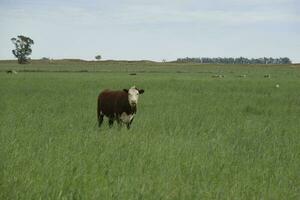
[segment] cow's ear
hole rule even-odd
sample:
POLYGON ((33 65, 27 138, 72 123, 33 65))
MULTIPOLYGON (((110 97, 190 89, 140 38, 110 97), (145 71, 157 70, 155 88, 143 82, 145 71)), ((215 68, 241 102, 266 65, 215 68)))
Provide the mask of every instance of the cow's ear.
POLYGON ((139 92, 139 94, 143 94, 144 93, 144 89, 140 89, 139 92))
POLYGON ((124 92, 128 93, 128 89, 123 89, 124 92))

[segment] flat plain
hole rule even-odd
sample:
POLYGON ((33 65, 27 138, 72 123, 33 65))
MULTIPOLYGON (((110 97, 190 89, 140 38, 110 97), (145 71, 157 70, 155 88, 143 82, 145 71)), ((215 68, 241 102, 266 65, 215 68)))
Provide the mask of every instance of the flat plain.
POLYGON ((300 199, 300 65, 212 65, 181 63, 128 62, 101 61, 97 62, 65 61, 34 62, 26 65, 19 65, 9 61, 0 61, 0 68, 0 175, 0 199, 300 199), (128 88, 133 85, 144 89, 145 93, 140 96, 137 115, 129 131, 124 126, 121 130, 116 126, 109 130, 107 118, 101 128, 97 128, 96 111, 97 96, 102 89, 119 89, 128 88), (4 70, 16 69, 19 74, 7 74, 4 70), (214 75, 225 75, 221 78, 213 78, 214 75), (264 78, 265 74, 270 74, 270 78, 264 78))

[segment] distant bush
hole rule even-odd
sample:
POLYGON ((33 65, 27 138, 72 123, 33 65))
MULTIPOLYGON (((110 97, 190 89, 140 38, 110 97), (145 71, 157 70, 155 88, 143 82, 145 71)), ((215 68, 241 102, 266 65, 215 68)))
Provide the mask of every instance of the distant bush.
POLYGON ((101 55, 97 55, 96 54, 95 59, 99 61, 100 59, 101 61, 102 56, 101 55))

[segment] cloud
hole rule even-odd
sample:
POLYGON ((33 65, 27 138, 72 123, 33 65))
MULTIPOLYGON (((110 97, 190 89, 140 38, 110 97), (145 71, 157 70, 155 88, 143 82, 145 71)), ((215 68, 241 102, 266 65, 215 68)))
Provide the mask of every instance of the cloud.
POLYGON ((124 1, 117 0, 110 3, 91 0, 88 5, 81 0, 77 0, 67 5, 65 1, 60 1, 54 0, 59 6, 53 6, 57 4, 42 1, 32 0, 28 0, 26 5, 18 4, 19 0, 15 0, 16 4, 12 7, 6 7, 4 3, 0 10, 0 23, 6 23, 14 20, 23 22, 28 20, 40 22, 60 24, 60 23, 74 25, 144 25, 181 23, 204 24, 220 24, 225 26, 229 25, 244 25, 256 23, 268 23, 272 22, 279 23, 300 23, 300 13, 292 11, 300 5, 293 0, 213 0, 209 1, 201 0, 129 0, 124 1), (91 8, 90 4, 95 6, 91 8), (28 4, 32 6, 26 6, 28 4))
POLYGON ((149 23, 181 23, 221 23, 229 25, 243 24, 259 22, 300 22, 300 16, 292 13, 283 13, 276 11, 249 11, 245 12, 237 11, 225 11, 219 10, 205 11, 201 10, 197 11, 169 9, 157 6, 132 6, 128 7, 114 15, 112 19, 116 22, 133 24, 132 23, 148 24, 149 23))
MULTIPOLYGON (((134 5, 132 6, 124 6, 116 8, 113 10, 91 10, 75 7, 67 7, 45 10, 36 10, 29 12, 25 9, 20 9, 2 10, 0 16, 2 18, 1 22, 5 23, 5 19, 8 21, 13 19, 22 21, 31 20, 46 22, 49 21, 55 23, 66 23, 82 25, 130 25, 168 24, 177 23, 211 24, 213 23, 225 25, 244 25, 256 23, 268 23, 272 22, 277 23, 300 23, 300 15, 292 12, 283 12, 274 10, 262 11, 252 10, 254 11, 224 10, 185 10, 173 8, 163 7, 155 5, 134 5)), ((236 0, 226 0, 229 1, 238 1, 236 0)))

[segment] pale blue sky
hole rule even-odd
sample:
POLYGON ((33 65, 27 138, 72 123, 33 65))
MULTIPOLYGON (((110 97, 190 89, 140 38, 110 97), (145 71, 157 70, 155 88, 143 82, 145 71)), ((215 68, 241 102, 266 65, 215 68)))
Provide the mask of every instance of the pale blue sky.
POLYGON ((154 0, 75 0, 71 1, 63 0, 0 0, 0 59, 13 59, 11 51, 14 47, 9 38, 22 34, 31 37, 35 42, 33 49, 32 58, 48 57, 53 58, 78 58, 90 60, 100 53, 104 59, 121 59, 136 60, 147 59, 159 61, 163 59, 173 60, 179 57, 237 57, 241 56, 248 57, 257 57, 270 56, 275 57, 286 56, 291 58, 293 62, 300 62, 300 1, 296 0, 154 0))

